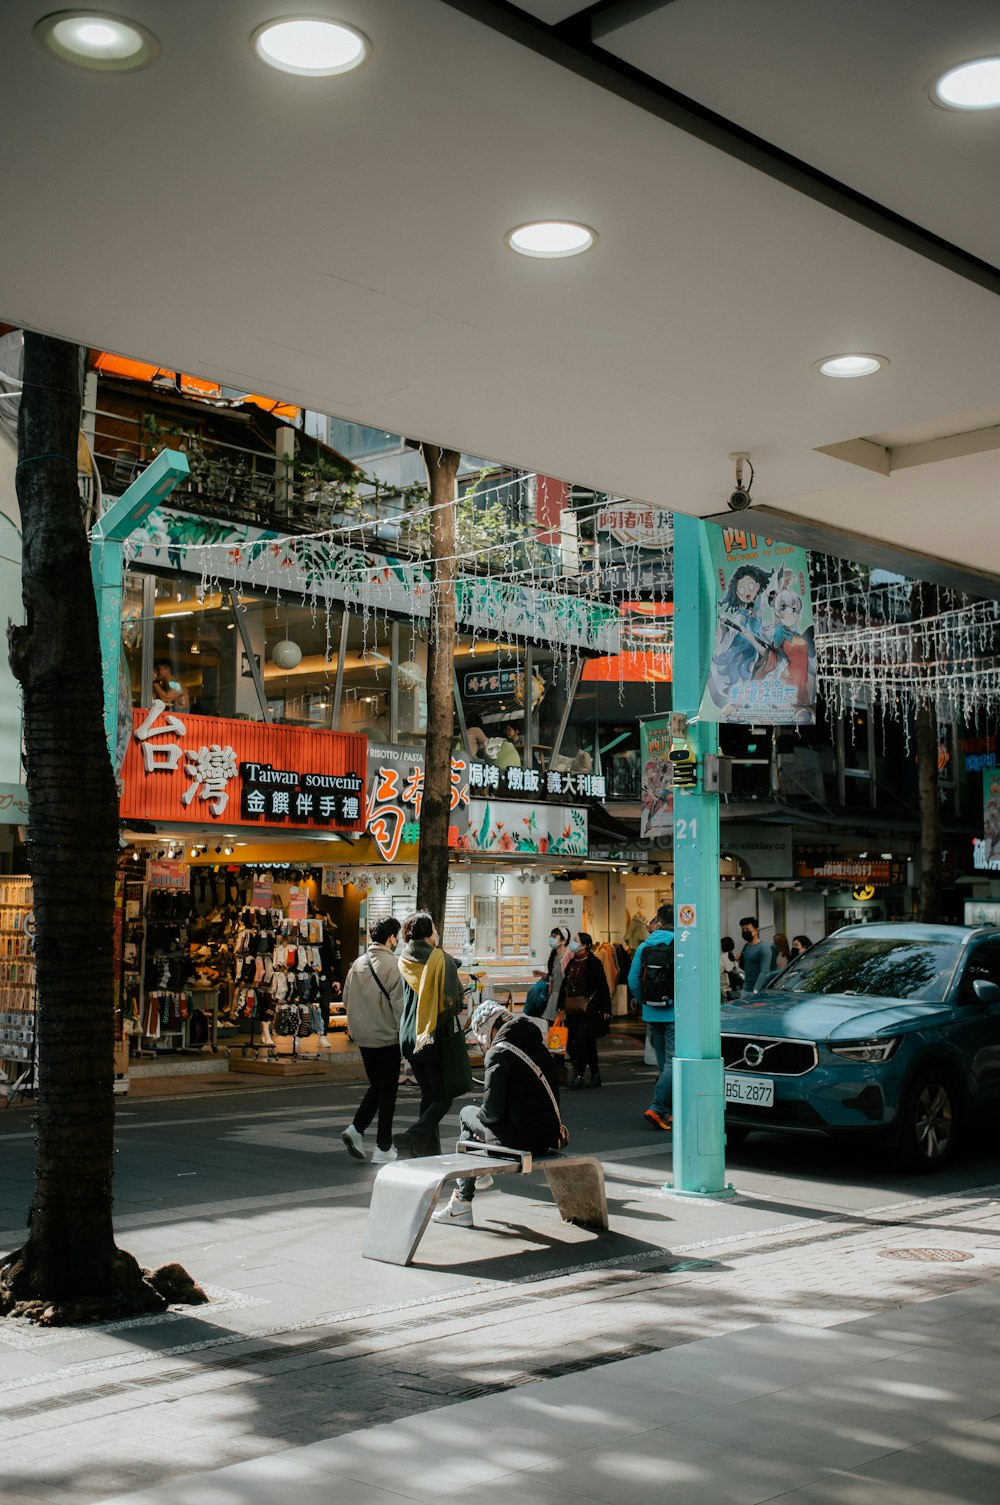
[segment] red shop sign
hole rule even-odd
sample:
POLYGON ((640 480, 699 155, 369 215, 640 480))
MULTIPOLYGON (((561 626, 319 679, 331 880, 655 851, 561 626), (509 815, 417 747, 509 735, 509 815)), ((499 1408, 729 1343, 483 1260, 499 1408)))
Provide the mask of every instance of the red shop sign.
POLYGON ((365 829, 365 784, 367 737, 180 713, 155 700, 150 710, 133 710, 133 729, 122 768, 121 817, 151 821, 258 825, 293 830, 337 830, 361 832, 365 829))

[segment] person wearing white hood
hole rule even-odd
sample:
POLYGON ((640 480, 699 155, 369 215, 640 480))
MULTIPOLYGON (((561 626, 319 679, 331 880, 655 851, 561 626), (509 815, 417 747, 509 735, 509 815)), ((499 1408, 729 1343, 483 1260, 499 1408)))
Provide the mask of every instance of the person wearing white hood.
MULTIPOLYGON (((559 1148, 561 1123, 556 1068, 542 1036, 531 1020, 515 1015, 494 1001, 484 1001, 475 1011, 468 1027, 484 1049, 485 1079, 481 1105, 466 1104, 460 1111, 462 1138, 491 1141, 540 1155, 559 1148)), ((433 1221, 463 1227, 473 1227, 472 1202, 476 1187, 476 1177, 459 1180, 449 1202, 435 1214, 433 1221)))

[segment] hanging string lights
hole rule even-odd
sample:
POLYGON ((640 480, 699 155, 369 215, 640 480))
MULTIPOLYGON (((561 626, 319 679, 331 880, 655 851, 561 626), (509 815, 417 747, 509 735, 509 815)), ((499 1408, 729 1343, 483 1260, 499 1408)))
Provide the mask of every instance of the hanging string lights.
POLYGON ((940 721, 958 721, 970 725, 996 714, 1000 701, 1000 602, 972 598, 942 587, 919 585, 892 576, 875 583, 840 562, 813 556, 813 573, 826 578, 814 588, 818 688, 832 717, 841 717, 858 704, 871 706, 908 727, 919 704, 932 704, 940 721), (842 569, 843 577, 830 580, 829 575, 842 569))

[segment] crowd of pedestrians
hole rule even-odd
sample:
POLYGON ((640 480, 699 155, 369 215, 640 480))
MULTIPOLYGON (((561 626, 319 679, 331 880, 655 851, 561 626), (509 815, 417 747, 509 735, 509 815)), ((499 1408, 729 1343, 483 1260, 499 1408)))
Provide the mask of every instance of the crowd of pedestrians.
MULTIPOLYGON (((354 1159, 369 1160, 364 1133, 376 1122, 376 1142, 370 1158, 374 1164, 441 1154, 440 1125, 456 1097, 468 1095, 473 1083, 464 1029, 459 1022, 465 998, 456 960, 442 949, 436 925, 430 913, 418 910, 402 921, 387 917, 371 927, 369 945, 350 967, 343 990, 349 1032, 359 1050, 369 1086, 340 1139, 354 1159), (392 1133, 402 1064, 408 1064, 421 1094, 416 1121, 403 1131, 392 1133)), ((484 1091, 480 1104, 465 1103, 459 1116, 463 1136, 540 1153, 560 1147, 559 1075, 544 1035, 533 1021, 489 1000, 476 1008, 468 1027, 484 1051, 484 1091)), ((590 936, 557 928, 545 985, 544 1012, 563 1010, 570 1021, 571 1056, 580 1079, 589 1068, 592 1086, 601 1084, 595 1044, 611 1011, 605 972, 590 954, 590 936)), ((474 1179, 460 1180, 449 1203, 434 1216, 436 1221, 471 1227, 474 1179)), ((480 1190, 490 1181, 480 1177, 480 1190)))
MULTIPOLYGON (((443 950, 435 923, 427 911, 415 911, 402 922, 390 917, 372 926, 368 948, 349 968, 344 991, 349 1031, 360 1052, 369 1086, 341 1139, 351 1156, 366 1161, 365 1132, 376 1123, 372 1163, 441 1154, 440 1125, 456 1097, 467 1095, 473 1085, 461 1015, 465 1001, 457 961, 443 950), (393 1133, 398 1088, 407 1069, 420 1092, 418 1115, 408 1129, 393 1133)), ((558 1070, 547 1040, 552 1025, 564 1020, 569 1089, 601 1087, 598 1041, 609 1032, 612 1004, 608 976, 589 933, 552 926, 546 970, 538 972, 520 1015, 489 1000, 476 1010, 468 1026, 484 1051, 485 1076, 482 1102, 461 1108, 462 1135, 541 1153, 555 1146, 560 1126, 558 1070)), ((645 1120, 656 1132, 670 1132, 675 1044, 673 910, 664 903, 635 952, 628 973, 628 990, 646 1027, 646 1041, 658 1071, 645 1120)), ((813 944, 808 936, 776 933, 771 941, 762 940, 755 915, 740 920, 741 948, 728 936, 721 937, 720 990, 723 1003, 736 1002, 759 991, 813 944)), ((471 1227, 474 1181, 460 1181, 450 1202, 436 1214, 436 1221, 471 1227)))

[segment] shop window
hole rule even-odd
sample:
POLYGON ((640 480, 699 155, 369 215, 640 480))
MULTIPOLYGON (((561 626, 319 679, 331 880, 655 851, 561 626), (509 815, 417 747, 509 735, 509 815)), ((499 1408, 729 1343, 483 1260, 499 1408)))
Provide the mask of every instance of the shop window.
POLYGON ((601 769, 605 778, 609 799, 637 802, 641 797, 641 755, 638 729, 619 726, 601 729, 602 748, 601 769))
POLYGON ((130 579, 125 588, 123 599, 122 641, 124 650, 126 667, 131 690, 131 700, 133 707, 143 705, 142 684, 144 625, 143 603, 145 576, 137 576, 130 579))
POLYGON ((723 755, 732 760, 732 797, 737 800, 768 800, 772 793, 772 728, 765 726, 749 726, 727 725, 720 727, 720 744, 723 755))
MULTIPOLYGON (((526 694, 527 653, 516 645, 502 640, 486 638, 473 639, 470 634, 459 635, 455 656, 455 672, 467 727, 480 727, 494 755, 507 725, 512 723, 519 731, 523 742, 526 727, 526 704, 536 726, 539 706, 547 690, 543 674, 532 668, 530 694, 526 694)), ((472 740, 470 751, 480 750, 472 740)))
POLYGON ((389 742, 391 738, 393 667, 393 625, 384 618, 352 612, 349 617, 342 681, 342 692, 338 731, 363 733, 376 742, 389 742))
POLYGON ((473 915, 475 930, 473 938, 473 947, 476 955, 484 958, 497 956, 498 927, 497 897, 489 896, 473 896, 473 915))
POLYGON ((838 723, 837 734, 841 802, 849 808, 872 807, 875 803, 875 785, 873 777, 873 749, 872 718, 868 707, 855 706, 838 723))
POLYGON ((307 728, 330 729, 333 725, 336 679, 344 613, 338 608, 329 611, 292 601, 260 597, 244 615, 256 650, 261 654, 264 686, 274 722, 307 728))
POLYGON ((224 662, 232 654, 229 645, 233 617, 218 594, 209 594, 199 599, 197 582, 189 577, 156 577, 152 603, 153 665, 153 693, 179 709, 210 716, 233 714, 225 705, 225 681, 224 662))
POLYGON ((394 741, 406 745, 424 742, 427 725, 427 661, 428 647, 425 629, 415 621, 403 621, 398 624, 397 631, 398 646, 393 656, 396 675, 394 741))

